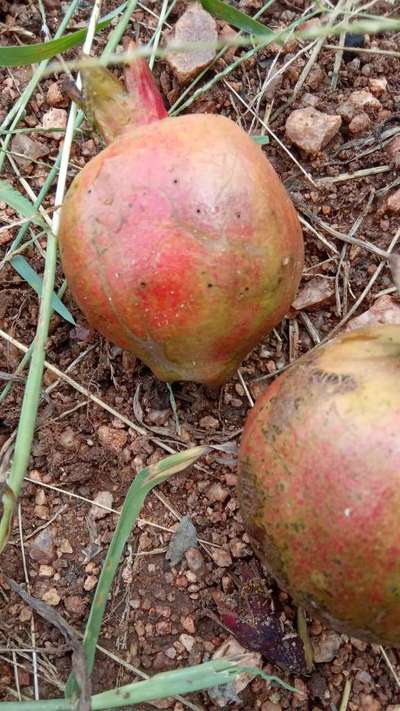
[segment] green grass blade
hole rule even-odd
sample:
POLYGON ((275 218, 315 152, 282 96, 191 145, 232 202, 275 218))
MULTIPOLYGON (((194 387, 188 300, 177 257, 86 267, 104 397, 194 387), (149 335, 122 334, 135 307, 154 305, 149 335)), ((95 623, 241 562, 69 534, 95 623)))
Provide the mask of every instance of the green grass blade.
POLYGON ((136 704, 163 698, 185 694, 212 688, 213 687, 232 683, 238 674, 246 672, 256 676, 260 676, 269 682, 273 681, 294 691, 292 687, 283 684, 279 678, 266 675, 260 669, 253 667, 245 667, 240 665, 240 655, 236 657, 216 660, 193 666, 160 673, 148 680, 126 685, 119 688, 98 694, 92 698, 92 711, 100 711, 106 708, 111 709, 118 708, 130 704, 136 704))
POLYGON ((269 144, 270 140, 268 135, 251 135, 252 140, 259 145, 265 145, 269 144))
POLYGON ((220 0, 201 0, 201 3, 205 10, 215 17, 233 26, 242 31, 255 35, 264 35, 274 34, 271 29, 232 6, 220 0))
POLYGON ((3 510, 0 522, 0 553, 7 543, 14 511, 15 502, 18 497, 29 461, 37 413, 41 395, 41 387, 48 327, 52 311, 51 306, 57 257, 57 240, 50 230, 47 237, 47 245, 42 297, 40 303, 39 317, 36 335, 33 347, 31 365, 26 383, 21 412, 17 430, 13 459, 6 492, 2 499, 3 505, 3 510))
MULTIPOLYGON (((30 45, 12 46, 4 47, 0 48, 0 67, 14 67, 35 64, 60 54, 80 44, 85 40, 87 33, 87 27, 59 38, 43 43, 38 43, 30 45)), ((96 32, 99 32, 110 24, 113 18, 120 14, 127 4, 125 3, 117 8, 104 17, 96 26, 96 32)))
MULTIPOLYGON (((10 260, 10 263, 17 272, 41 298, 42 295, 43 283, 42 279, 31 266, 23 256, 17 255, 10 260)), ((51 303, 52 309, 56 311, 62 318, 71 324, 75 326, 75 321, 72 315, 62 302, 57 295, 53 292, 51 303)))
POLYGON ((17 212, 22 218, 28 218, 32 222, 46 230, 48 229, 43 219, 29 200, 22 195, 16 190, 12 186, 8 181, 0 180, 0 201, 5 202, 17 212))
POLYGON ((110 35, 102 56, 103 60, 109 54, 113 52, 116 48, 120 42, 128 24, 131 17, 136 8, 138 0, 128 0, 123 14, 118 23, 110 35))
MULTIPOLYGON (((41 227, 48 233, 49 229, 44 221, 30 201, 13 188, 6 180, 0 180, 0 201, 6 202, 10 206, 17 211, 20 216, 28 219, 41 227)), ((19 255, 12 258, 10 262, 13 267, 17 272, 34 290, 41 297, 43 284, 42 279, 31 266, 24 257, 19 255)), ((59 298, 53 292, 52 304, 52 308, 69 323, 75 326, 75 321, 72 315, 59 298)))
MULTIPOLYGON (((94 695, 91 699, 91 711, 104 711, 114 709, 178 695, 190 693, 232 683, 237 675, 247 673, 255 677, 259 676, 269 683, 274 683, 296 694, 296 689, 283 682, 277 677, 268 675, 256 667, 241 666, 242 654, 229 658, 214 660, 193 666, 160 673, 145 681, 132 683, 94 695)), ((49 701, 6 702, 0 703, 0 711, 73 711, 73 704, 67 699, 54 699, 49 701)))
MULTIPOLYGON (((96 648, 109 593, 122 556, 125 545, 137 519, 146 496, 153 487, 166 480, 175 473, 183 470, 209 451, 209 447, 196 447, 167 457, 155 464, 141 470, 131 484, 125 499, 116 529, 107 552, 92 604, 85 632, 83 644, 87 660, 88 673, 91 674, 93 668, 96 648)), ((78 687, 75 677, 72 673, 68 680, 65 692, 66 698, 78 697, 78 687)))

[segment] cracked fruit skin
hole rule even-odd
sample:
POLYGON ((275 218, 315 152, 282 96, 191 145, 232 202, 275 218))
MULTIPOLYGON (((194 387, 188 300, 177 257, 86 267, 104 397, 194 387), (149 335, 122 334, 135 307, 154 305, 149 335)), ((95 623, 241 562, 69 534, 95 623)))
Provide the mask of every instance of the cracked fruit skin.
POLYGON ((243 518, 257 552, 278 583, 291 593, 295 600, 342 633, 392 646, 400 646, 400 325, 372 327, 349 332, 301 359, 260 396, 245 425, 240 451, 239 497, 243 518))
POLYGON ((279 178, 259 147, 233 122, 221 116, 195 114, 174 118, 165 118, 124 130, 103 150, 88 163, 72 183, 62 209, 59 237, 63 267, 72 294, 91 325, 113 343, 136 354, 163 381, 190 380, 217 386, 228 379, 251 349, 279 322, 288 310, 297 290, 303 267, 303 239, 296 212, 279 178))

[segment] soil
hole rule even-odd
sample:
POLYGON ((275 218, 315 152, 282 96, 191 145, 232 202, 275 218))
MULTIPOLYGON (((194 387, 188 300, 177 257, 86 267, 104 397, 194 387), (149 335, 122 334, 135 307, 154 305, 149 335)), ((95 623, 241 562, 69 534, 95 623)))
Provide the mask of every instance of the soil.
MULTIPOLYGON (((101 491, 113 512, 120 509, 131 480, 143 466, 159 461, 166 453, 158 441, 178 450, 196 444, 230 442, 237 446, 250 402, 242 382, 237 376, 217 393, 190 382, 173 385, 179 423, 177 428, 167 388, 139 361, 92 333, 67 291, 63 300, 78 322, 74 328, 56 315, 52 318, 46 358, 119 414, 114 415, 46 370, 45 387, 51 390, 42 400, 28 475, 9 545, 1 558, 1 571, 21 583, 29 581, 31 594, 54 606, 77 630, 83 630, 104 555, 117 523, 117 514, 103 509, 103 518, 90 515, 93 500, 101 491), (43 544, 38 549, 37 536, 42 529, 43 544), (134 424, 130 427, 119 418, 121 414, 134 424)), ((340 67, 337 89, 331 88, 335 51, 323 45, 312 74, 294 97, 293 90, 309 55, 303 54, 287 68, 273 98, 264 96, 257 111, 292 154, 288 155, 273 139, 263 149, 281 177, 301 214, 324 239, 305 228, 306 262, 300 293, 313 277, 316 292, 313 303, 292 312, 242 363, 241 374, 253 399, 287 365, 331 333, 358 300, 382 260, 359 245, 344 245, 328 228, 347 235, 359 218, 358 238, 386 251, 400 225, 399 215, 387 212, 384 200, 395 191, 399 174, 387 151, 387 129, 400 129, 400 58, 400 35, 365 36, 365 48, 385 51, 347 55, 340 67), (369 89, 371 78, 386 77, 387 89, 379 98, 381 109, 370 112, 370 125, 360 136, 352 136, 345 121, 335 138, 314 158, 287 143, 284 128, 287 115, 314 97, 319 110, 332 114, 354 89, 369 89), (347 179, 318 184, 319 178, 335 178, 349 172, 347 179)), ((264 575, 248 544, 235 497, 236 455, 214 450, 195 467, 175 477, 149 496, 127 547, 108 604, 93 676, 95 692, 139 679, 139 672, 151 674, 209 659, 230 634, 218 621, 218 603, 237 597, 245 579, 264 575), (179 518, 189 514, 201 540, 199 572, 192 572, 190 554, 172 569, 164 556, 179 518)), ((336 638, 316 620, 308 622, 311 641, 329 661, 317 663, 312 674, 292 674, 263 660, 263 669, 298 687, 300 696, 258 679, 251 681, 231 709, 339 709, 346 679, 353 681, 348 710, 400 709, 399 690, 379 647, 344 637, 336 638)), ((32 638, 39 651, 37 675, 41 699, 60 696, 72 664, 60 632, 32 613, 0 577, 0 699, 33 698, 32 638)), ((258 94, 275 54, 265 49, 231 73, 225 82, 218 82, 187 110, 224 113, 255 134, 261 126, 239 99, 249 102, 258 94)), ((18 341, 28 346, 34 337, 38 313, 37 296, 7 262, 0 271, 0 327, 18 341)), ((2 44, 43 41, 38 3, 1 2, 0 9, 2 44)), ((54 135, 35 132, 31 135, 47 152, 28 166, 20 166, 21 173, 37 195, 59 150, 60 141, 54 135)), ((6 115, 30 79, 29 68, 1 70, 0 119, 6 115)), ((8 441, 17 426, 24 386, 18 380, 0 410, 0 447, 8 441)), ((43 79, 18 127, 36 128, 49 108, 49 86, 62 81, 62 74, 43 79)), ((77 134, 71 154, 69 180, 102 146, 85 123, 77 134)), ((303 0, 273 2, 261 20, 273 27, 286 25, 305 11, 303 0)), ((393 288, 391 272, 385 265, 353 314, 357 316, 371 307, 382 292, 393 288)), ((154 30, 158 18, 139 8, 125 34, 145 41, 154 30)), ((189 696, 185 702, 172 699, 134 708, 218 708, 206 693, 189 696)), ((183 90, 161 60, 154 69, 168 103, 173 103, 183 90)), ((0 371, 13 374, 22 353, 6 340, 0 340, 0 371)), ((53 35, 66 4, 45 0, 48 28, 53 35)), ((24 254, 39 273, 44 269, 40 248, 46 248, 41 236, 36 247, 26 247, 24 254)), ((281 605, 286 620, 295 622, 296 612, 288 597, 267 581, 281 605)), ((0 258, 4 256, 17 228, 0 232, 0 258)), ((394 17, 394 3, 378 2, 368 11, 394 17)), ((3 177, 23 192, 10 163, 6 161, 3 177)), ((252 15, 261 5, 260 0, 242 0, 240 8, 252 15)), ((0 203, 4 225, 19 219, 4 203, 0 203)), ((78 23, 87 20, 90 3, 82 3, 78 23)), ((173 25, 183 8, 178 2, 167 21, 173 25)), ((51 215, 54 205, 54 188, 43 204, 51 215)), ((399 668, 399 652, 387 651, 394 669, 399 668)), ((227 63, 223 59, 207 74, 207 80, 227 63)), ((56 108, 68 110, 69 100, 64 94, 56 108)), ((114 2, 103 2, 103 14, 118 5, 114 2)), ((278 67, 289 60, 286 50, 278 59, 278 67)), ((104 36, 94 42, 97 53, 104 45, 104 36)), ((157 14, 161 4, 151 1, 149 8, 157 14)), ((56 285, 63 283, 60 267, 56 285)))

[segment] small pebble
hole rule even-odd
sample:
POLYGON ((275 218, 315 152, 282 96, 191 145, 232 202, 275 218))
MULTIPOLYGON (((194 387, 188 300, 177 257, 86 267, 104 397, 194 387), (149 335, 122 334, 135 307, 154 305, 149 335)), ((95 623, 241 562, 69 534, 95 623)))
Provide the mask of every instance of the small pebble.
POLYGON ((46 521, 49 517, 49 508, 46 506, 42 505, 38 505, 34 507, 34 512, 37 517, 42 520, 46 521))
POLYGON ((372 93, 375 96, 379 97, 387 91, 387 79, 383 77, 378 78, 369 78, 369 87, 372 93))
POLYGON ((176 649, 172 646, 165 650, 165 655, 170 659, 175 659, 177 655, 176 649))
POLYGON ((93 501, 93 504, 90 510, 89 515, 95 520, 102 519, 110 513, 107 509, 102 507, 112 508, 113 502, 113 496, 111 492, 105 490, 105 491, 99 491, 93 501))
POLYGON ((387 212, 395 214, 400 214, 400 189, 399 189, 393 192, 387 197, 385 207, 387 212))
POLYGON ((206 495, 209 501, 213 503, 218 502, 224 502, 229 495, 229 491, 225 488, 218 482, 214 482, 206 491, 206 495))
POLYGON ((363 109, 367 108, 379 110, 381 108, 381 104, 377 98, 373 94, 367 90, 361 89, 352 92, 349 97, 349 101, 353 104, 356 109, 363 109))
POLYGON ((85 614, 87 607, 87 602, 85 598, 77 595, 67 596, 64 600, 64 604, 65 608, 70 615, 78 619, 82 618, 85 614))
POLYGON ((61 598, 56 588, 52 587, 47 590, 42 596, 42 600, 47 604, 53 607, 57 607, 61 600, 61 598))
POLYGON ((20 613, 19 618, 20 622, 24 623, 30 621, 32 617, 32 611, 31 609, 27 607, 23 607, 20 613))
POLYGON ((47 130, 54 129, 58 129, 58 131, 52 131, 49 137, 61 140, 64 136, 65 130, 67 123, 67 113, 65 109, 52 108, 43 115, 42 120, 42 124, 43 128, 47 130))
POLYGON ((320 277, 314 277, 301 287, 292 306, 296 311, 300 311, 304 309, 308 309, 317 307, 331 300, 334 296, 335 291, 331 281, 320 277))
POLYGON ((208 415, 201 418, 199 424, 201 429, 218 429, 219 427, 219 421, 215 418, 212 416, 208 415))
POLYGON ((324 71, 321 68, 319 64, 315 63, 310 72, 306 80, 306 84, 309 88, 313 90, 317 90, 323 82, 325 75, 324 71))
POLYGON ((316 108, 320 101, 319 97, 313 94, 306 92, 302 97, 301 102, 302 106, 316 108))
POLYGON ((287 119, 285 128, 288 139, 300 148, 307 153, 314 154, 319 153, 322 149, 339 131, 342 121, 340 115, 330 115, 319 111, 311 107, 302 109, 298 109, 292 112, 287 119))
POLYGON ((195 638, 192 636, 184 633, 179 636, 179 640, 185 649, 189 652, 191 652, 195 642, 195 638))
POLYGON ((52 535, 49 528, 46 528, 38 533, 36 537, 33 540, 29 547, 29 554, 30 558, 38 563, 47 564, 52 562, 56 556, 52 535))
POLYGON ((317 663, 324 663, 332 661, 336 657, 341 645, 341 638, 339 634, 333 631, 323 633, 319 636, 311 639, 314 655, 314 661, 317 663))
POLYGON ((224 549, 216 548, 212 548, 210 552, 213 559, 217 566, 222 567, 228 567, 232 564, 232 559, 230 553, 224 549))
POLYGON ((97 577, 93 575, 90 575, 86 577, 86 578, 83 586, 85 591, 90 591, 94 589, 97 584, 97 577))
POLYGON ((59 438, 59 444, 66 449, 74 449, 77 444, 77 438, 72 428, 68 426, 68 427, 63 430, 59 438))
POLYGON ((198 548, 189 548, 185 553, 185 558, 187 562, 189 569, 197 576, 203 576, 205 569, 205 563, 204 558, 202 554, 198 548))
POLYGON ((243 558, 251 555, 251 550, 242 540, 238 539, 232 539, 229 544, 230 549, 231 553, 234 558, 243 558))
POLYGON ((183 617, 180 620, 181 624, 184 630, 190 634, 194 634, 195 632, 195 626, 194 621, 192 616, 188 615, 189 616, 183 617))
POLYGON ((373 680, 371 676, 368 672, 364 670, 359 670, 356 674, 355 678, 359 681, 364 684, 369 684, 373 683, 373 680))
POLYGON ((353 134, 358 134, 366 132, 371 126, 371 120, 366 112, 362 112, 355 115, 351 121, 349 125, 349 131, 353 134))
POLYGON ((73 549, 70 543, 67 539, 62 539, 61 543, 58 549, 60 553, 70 554, 73 553, 73 549))
POLYGON ((54 107, 58 106, 63 103, 64 97, 57 82, 52 82, 48 88, 46 98, 48 105, 54 107))
POLYGON ((41 564, 39 567, 39 576, 49 578, 53 576, 55 572, 53 567, 49 565, 45 564, 41 564))
POLYGON ((118 455, 122 450, 126 443, 128 438, 128 433, 124 430, 113 428, 107 425, 103 425, 98 428, 97 433, 99 441, 103 446, 118 455))

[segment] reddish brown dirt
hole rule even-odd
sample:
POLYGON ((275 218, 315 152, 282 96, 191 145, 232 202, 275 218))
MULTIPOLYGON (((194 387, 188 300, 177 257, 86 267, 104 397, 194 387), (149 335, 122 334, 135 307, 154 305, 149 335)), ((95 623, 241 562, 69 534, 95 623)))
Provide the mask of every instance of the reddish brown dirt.
MULTIPOLYGON (((134 666, 149 674, 209 659, 229 634, 202 612, 215 609, 215 601, 237 593, 250 569, 262 573, 248 546, 235 497, 236 467, 233 457, 214 451, 189 471, 177 476, 148 498, 141 517, 163 529, 142 522, 132 534, 107 609, 100 643, 123 663, 98 653, 92 682, 96 692, 134 680, 134 666), (210 543, 200 548, 205 564, 203 575, 196 576, 184 561, 170 570, 164 556, 177 515, 190 514, 200 538, 210 543), (209 489, 212 483, 219 483, 221 501, 213 501, 209 489), (183 633, 194 639, 189 653, 179 638, 183 633)), ((89 524, 90 503, 100 491, 112 492, 114 509, 120 509, 130 481, 142 466, 158 461, 166 453, 152 441, 152 433, 138 434, 69 386, 61 383, 43 400, 28 475, 37 483, 26 483, 21 501, 21 517, 31 594, 52 601, 73 626, 82 631, 106 548, 116 525, 115 513, 89 524), (32 560, 29 550, 32 536, 43 525, 53 540, 54 551, 47 563, 32 560), (65 495, 43 484, 70 492, 65 495)), ((141 363, 91 333, 67 292, 64 300, 79 324, 74 329, 56 316, 52 319, 46 359, 64 371, 81 354, 82 358, 70 374, 79 383, 135 423, 141 407, 144 427, 165 427, 165 434, 153 435, 176 449, 196 443, 237 442, 250 403, 237 377, 215 394, 198 385, 176 383, 174 390, 181 430, 178 436, 166 389, 141 363)), ((371 116, 371 127, 356 144, 347 145, 352 138, 345 125, 319 156, 312 160, 293 147, 292 152, 314 179, 390 164, 385 145, 380 143, 383 129, 400 126, 400 59, 385 55, 363 54, 341 66, 337 91, 329 88, 335 53, 325 47, 317 60, 323 75, 318 87, 304 86, 290 107, 286 106, 305 61, 298 59, 286 73, 274 98, 269 125, 282 141, 288 112, 301 106, 306 92, 318 97, 318 108, 333 114, 339 102, 355 89, 367 87, 370 78, 386 76, 389 88, 380 99, 383 108, 371 116), (371 145, 375 152, 362 155, 371 145)), ((289 708, 338 709, 346 678, 354 682, 348 709, 371 711, 399 708, 399 692, 378 648, 343 637, 332 661, 318 664, 312 676, 291 676, 264 661, 264 669, 296 685, 303 694, 300 698, 257 679, 250 684, 231 708, 270 711, 289 708)), ((357 236, 385 250, 400 226, 399 218, 384 211, 385 196, 379 193, 399 177, 394 165, 386 171, 315 188, 273 140, 264 148, 298 207, 318 217, 345 234, 362 214, 372 190, 375 194, 357 236)), ((353 245, 346 248, 337 284, 344 311, 339 314, 334 296, 316 307, 293 313, 246 359, 241 372, 254 398, 277 370, 313 346, 311 323, 321 339, 328 335, 360 295, 380 262, 372 253, 353 245)), ((0 327, 25 345, 33 341, 38 312, 37 297, 7 263, 0 272, 0 327)), ((62 651, 63 638, 35 615, 36 647, 50 649, 40 654, 39 682, 41 699, 58 696, 70 670, 70 655, 62 651)), ((3 582, 0 588, 0 646, 20 649, 32 646, 30 612, 3 582)), ((1 3, 2 42, 10 44, 41 39, 41 21, 35 3, 1 3)), ((334 285, 339 262, 329 247, 305 231, 307 260, 302 287, 313 277, 334 285)), ((225 84, 219 82, 189 110, 225 113, 250 129, 251 117, 225 84)), ((247 102, 259 91, 272 55, 265 50, 227 77, 232 87, 247 102)), ((30 77, 28 69, 1 70, 0 118, 6 115, 30 77)), ((22 173, 37 194, 59 149, 59 141, 42 133, 32 135, 48 149, 47 155, 22 173)), ((0 410, 0 445, 7 441, 17 426, 23 389, 18 382, 0 410)), ((77 135, 71 155, 70 179, 101 146, 86 124, 77 135)), ((1 559, 1 570, 18 581, 25 581, 17 519, 9 545, 1 559)), ((21 127, 37 127, 48 108, 47 89, 56 78, 44 79, 31 102, 21 127)), ((273 27, 292 21, 303 9, 303 1, 275 3, 262 19, 273 27)), ((11 700, 16 686, 11 652, 0 652, 0 698, 11 700)), ((30 652, 18 654, 20 693, 31 698, 33 679, 30 652)), ((392 286, 391 274, 386 266, 356 312, 361 313, 373 304, 378 293, 392 286)), ((181 90, 162 61, 155 70, 165 95, 173 102, 181 90)), ((16 348, 0 340, 0 371, 13 373, 21 356, 16 348)), ((126 34, 144 38, 157 21, 139 9, 126 34)), ((399 36, 379 35, 373 45, 387 51, 400 50, 399 36)), ((57 3, 45 2, 51 33, 60 19, 57 3)), ((311 639, 326 646, 326 631, 315 621, 310 624, 311 639)), ((206 694, 196 694, 191 701, 199 708, 217 709, 206 694)), ((39 272, 43 269, 43 260, 31 246, 24 253, 39 272)), ((295 620, 295 611, 284 593, 279 593, 286 617, 295 620)), ((1 257, 15 233, 0 233, 1 257)), ((179 701, 158 702, 157 708, 184 709, 179 701)), ((0 214, 9 222, 18 218, 2 202, 0 214)), ((393 12, 393 4, 381 3, 372 8, 375 13, 393 12)), ((8 162, 3 176, 21 189, 8 162)), ((324 237, 341 252, 344 243, 323 231, 324 237)), ((250 14, 261 4, 254 0, 240 4, 250 14)), ((52 212, 54 190, 43 205, 52 212)), ((398 652, 388 652, 394 666, 399 664, 398 652)), ((54 382, 53 374, 46 372, 45 386, 54 382)), ((104 2, 104 13, 117 4, 104 2)), ((262 117, 267 107, 264 98, 259 113, 262 117)), ((59 108, 69 108, 67 97, 59 108)), ((63 281, 59 270, 57 286, 63 281)))

